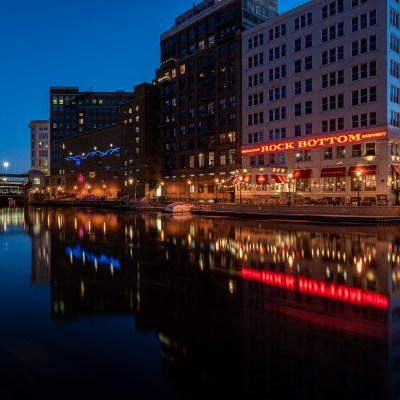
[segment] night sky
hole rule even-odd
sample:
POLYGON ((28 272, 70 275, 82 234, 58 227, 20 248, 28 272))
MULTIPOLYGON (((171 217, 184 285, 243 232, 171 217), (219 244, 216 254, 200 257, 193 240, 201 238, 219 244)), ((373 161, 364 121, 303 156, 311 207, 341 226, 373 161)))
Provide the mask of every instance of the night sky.
MULTIPOLYGON (((5 161, 9 162, 8 173, 22 173, 28 171, 30 164, 30 134, 28 126, 31 120, 49 120, 49 86, 77 86, 82 91, 113 91, 118 90, 133 91, 134 86, 143 82, 151 82, 159 65, 160 56, 159 43, 160 35, 169 29, 174 23, 175 17, 191 8, 194 2, 190 0, 155 0, 151 1, 129 0, 71 0, 65 1, 43 0, 12 0, 0 2, 0 65, 1 79, 0 118, 2 143, 0 147, 0 172, 5 172, 3 165, 5 161)), ((305 2, 300 0, 278 0, 280 13, 305 2)))

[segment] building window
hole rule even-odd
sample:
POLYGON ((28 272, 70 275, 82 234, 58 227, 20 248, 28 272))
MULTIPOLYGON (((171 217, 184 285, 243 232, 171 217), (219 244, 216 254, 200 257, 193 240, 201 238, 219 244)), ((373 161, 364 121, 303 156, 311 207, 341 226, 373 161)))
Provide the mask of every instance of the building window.
POLYGON ((370 143, 366 143, 365 154, 367 156, 371 156, 376 155, 376 146, 375 142, 368 142, 370 143))
POLYGON ((326 147, 328 148, 324 148, 324 160, 329 160, 333 158, 333 148, 331 147, 326 147))
POLYGON ((352 145, 352 157, 360 157, 361 155, 361 144, 356 144, 352 145))
POLYGON ((337 146, 336 149, 336 158, 342 159, 340 158, 345 158, 345 146, 337 146))

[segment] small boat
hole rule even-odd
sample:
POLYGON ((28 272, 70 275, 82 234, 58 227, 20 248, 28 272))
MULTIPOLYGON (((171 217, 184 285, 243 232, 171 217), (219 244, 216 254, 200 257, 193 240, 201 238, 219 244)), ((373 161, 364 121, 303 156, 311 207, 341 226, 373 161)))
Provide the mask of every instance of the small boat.
POLYGON ((165 207, 164 211, 170 213, 190 213, 193 207, 193 205, 191 204, 180 202, 174 202, 169 204, 165 207))

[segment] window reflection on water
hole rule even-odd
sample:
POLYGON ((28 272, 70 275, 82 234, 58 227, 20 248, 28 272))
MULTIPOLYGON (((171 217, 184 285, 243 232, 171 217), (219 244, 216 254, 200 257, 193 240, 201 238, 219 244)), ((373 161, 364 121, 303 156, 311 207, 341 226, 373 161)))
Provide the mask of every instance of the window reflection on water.
POLYGON ((400 232, 398 227, 372 227, 318 226, 254 220, 230 219, 108 211, 34 208, 26 210, 4 210, 0 215, 2 232, 20 228, 32 237, 33 282, 51 282, 51 317, 56 321, 82 318, 89 315, 122 314, 135 315, 139 329, 157 331, 166 377, 186 390, 202 381, 200 392, 225 386, 226 391, 251 397, 267 393, 285 398, 296 392, 299 398, 323 398, 325 392, 374 398, 395 398, 396 389, 400 383, 399 370, 400 304, 398 296, 400 277, 400 232))

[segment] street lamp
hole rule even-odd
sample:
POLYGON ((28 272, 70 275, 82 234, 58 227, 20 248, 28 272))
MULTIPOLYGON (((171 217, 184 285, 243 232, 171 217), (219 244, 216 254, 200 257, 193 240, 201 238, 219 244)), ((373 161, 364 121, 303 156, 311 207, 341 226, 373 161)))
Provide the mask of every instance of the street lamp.
POLYGON ((76 199, 76 194, 77 186, 74 186, 74 199, 76 199))
POLYGON ((107 185, 103 184, 103 195, 105 201, 105 192, 106 186, 107 185))
POLYGON ((191 188, 191 181, 189 181, 191 180, 187 181, 189 192, 189 204, 191 200, 191 198, 190 200, 191 188))
POLYGON ((241 175, 239 178, 239 204, 241 204, 241 199, 242 201, 241 197, 242 183, 243 178, 241 175))
POLYGON ((291 203, 291 180, 293 176, 292 174, 288 174, 288 204, 290 207, 291 203))
POLYGON ((7 161, 3 163, 4 168, 5 166, 6 172, 6 174, 9 166, 9 163, 7 161))
POLYGON ((361 172, 359 170, 356 172, 357 178, 357 190, 358 194, 357 199, 357 205, 360 206, 360 182, 361 172))
POLYGON ((218 189, 219 179, 217 179, 219 178, 215 179, 216 185, 216 204, 218 201, 218 189))

